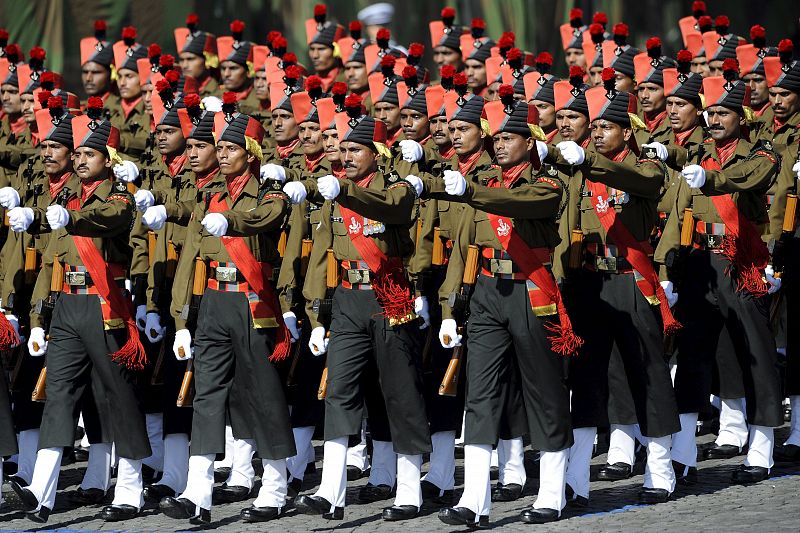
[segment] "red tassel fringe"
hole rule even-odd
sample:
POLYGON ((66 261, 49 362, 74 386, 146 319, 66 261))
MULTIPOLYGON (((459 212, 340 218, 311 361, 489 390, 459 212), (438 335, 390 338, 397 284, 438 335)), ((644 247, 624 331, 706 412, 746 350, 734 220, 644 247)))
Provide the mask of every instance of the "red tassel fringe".
MULTIPOLYGON (((768 286, 761 273, 767 265, 769 260, 765 247, 759 246, 750 246, 750 239, 735 238, 730 235, 725 235, 722 244, 722 255, 732 263, 726 270, 726 275, 736 275, 737 291, 746 291, 755 297, 761 297, 768 293, 768 286)), ((759 239, 758 244, 764 244, 759 239)))
POLYGON ((403 267, 395 264, 387 264, 383 270, 376 273, 375 279, 373 283, 373 288, 376 298, 383 309, 382 315, 389 319, 396 318, 401 318, 414 311, 414 300, 411 295, 410 287, 404 273, 403 267))
POLYGON ((575 334, 566 310, 560 301, 557 305, 560 324, 551 323, 545 324, 545 329, 554 333, 554 335, 548 337, 551 343, 553 351, 563 356, 577 355, 577 350, 584 344, 584 340, 575 334))
POLYGON ((291 335, 287 326, 280 319, 280 323, 277 329, 276 336, 276 342, 275 347, 272 353, 269 357, 269 360, 273 362, 278 362, 284 360, 289 356, 291 349, 291 335))
POLYGON ((139 333, 134 320, 132 319, 126 321, 128 339, 121 349, 109 356, 115 363, 122 364, 129 369, 136 371, 143 370, 148 361, 147 355, 139 337, 139 333))
POLYGON ((0 323, 0 350, 9 350, 21 343, 20 338, 12 325, 6 317, 3 314, 0 323))

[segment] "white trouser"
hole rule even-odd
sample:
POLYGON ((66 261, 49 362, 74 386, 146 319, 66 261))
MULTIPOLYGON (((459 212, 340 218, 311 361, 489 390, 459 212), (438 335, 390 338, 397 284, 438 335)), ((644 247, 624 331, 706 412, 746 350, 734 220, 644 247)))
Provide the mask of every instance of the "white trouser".
POLYGON ((770 427, 763 426, 751 425, 749 437, 749 447, 747 455, 744 462, 744 466, 756 466, 771 469, 773 465, 774 430, 770 427))
POLYGON ((791 432, 784 444, 787 445, 793 445, 800 446, 800 396, 796 395, 794 396, 790 396, 791 414, 791 432))
POLYGON ((167 435, 164 440, 164 466, 163 475, 158 484, 164 485, 170 487, 177 493, 181 493, 186 487, 189 464, 189 439, 187 434, 183 433, 167 435))
POLYGON ((360 439, 359 443, 347 449, 347 453, 346 466, 354 466, 365 472, 370 468, 370 464, 367 452, 366 433, 366 420, 362 420, 362 426, 360 434, 360 439))
POLYGON ((19 452, 17 460, 18 468, 16 475, 24 480, 28 485, 31 482, 36 461, 39 433, 39 429, 21 431, 18 435, 18 448, 19 452))
POLYGON ((560 512, 566 505, 565 494, 565 485, 566 473, 569 456, 569 449, 555 452, 541 452, 540 457, 540 484, 536 500, 532 508, 539 509, 545 508, 556 510, 560 512))
POLYGON ((653 438, 646 438, 647 444, 647 459, 643 486, 647 488, 665 489, 670 493, 674 492, 676 481, 675 473, 671 463, 670 449, 672 437, 668 436, 653 438))
POLYGON ((255 474, 252 464, 252 459, 255 452, 255 441, 252 439, 234 439, 233 448, 231 471, 226 483, 229 486, 241 486, 252 490, 255 474))
POLYGON ((163 414, 159 413, 145 414, 146 427, 151 448, 152 454, 143 460, 143 463, 157 472, 162 472, 164 468, 164 454, 163 429, 163 414))
POLYGON ((91 446, 88 438, 88 434, 85 431, 85 424, 83 419, 82 412, 79 415, 78 425, 84 429, 84 435, 80 442, 80 446, 87 449, 91 446))
POLYGON ((143 493, 143 484, 141 470, 142 464, 142 460, 136 460, 120 457, 118 462, 117 477, 112 505, 128 505, 140 509, 144 506, 143 493))
POLYGON ((696 467, 697 450, 696 441, 696 433, 698 413, 685 413, 679 415, 681 428, 679 432, 673 434, 672 438, 671 459, 688 467, 696 467))
MULTIPOLYGON (((188 499, 200 508, 211 510, 214 479, 214 460, 215 454, 208 454, 206 455, 192 455, 189 459, 189 468, 186 489, 179 497, 188 499)), ((198 515, 200 510, 195 510, 198 515)))
POLYGON ((63 449, 64 448, 41 448, 37 453, 37 457, 31 483, 28 488, 32 492, 39 502, 39 507, 36 511, 43 506, 52 510, 54 506, 63 449))
POLYGON ((721 446, 724 445, 731 445, 743 448, 748 441, 748 429, 746 420, 745 401, 744 397, 734 399, 721 399, 720 420, 720 429, 714 444, 721 446))
POLYGON ((632 467, 635 462, 635 437, 636 429, 634 424, 627 425, 611 424, 609 449, 607 457, 607 463, 611 465, 618 463, 624 463, 632 467))
POLYGON ((444 431, 431 434, 432 446, 432 452, 430 456, 429 470, 422 480, 430 482, 440 489, 440 496, 446 490, 451 490, 454 488, 455 462, 454 452, 455 444, 455 431, 444 431))
POLYGON ((369 483, 376 485, 386 485, 390 487, 394 487, 397 475, 397 455, 394 451, 393 446, 391 441, 381 441, 373 440, 372 465, 369 477, 369 483))
POLYGON ((314 426, 292 428, 297 454, 285 460, 290 478, 303 480, 310 453, 313 457, 313 450, 312 439, 314 431, 314 426), (311 449, 309 455, 309 448, 311 449))
POLYGON ((464 444, 464 451, 465 460, 464 465, 464 490, 457 506, 469 509, 476 514, 476 523, 480 516, 489 516, 491 504, 490 489, 490 474, 492 446, 486 445, 464 444))
POLYGON ((274 507, 281 508, 286 504, 287 488, 286 459, 282 459, 272 460, 262 459, 263 471, 261 478, 262 485, 253 504, 256 507, 274 507))
POLYGON ((233 451, 234 439, 231 426, 226 424, 225 433, 225 454, 222 460, 214 462, 214 469, 221 468, 231 468, 233 457, 233 451))
POLYGON ((499 439, 497 446, 497 452, 499 472, 498 482, 502 485, 513 484, 517 484, 524 487, 526 480, 526 472, 524 466, 524 445, 522 437, 518 437, 511 439, 499 439))
POLYGON ((588 498, 590 490, 590 463, 592 455, 597 428, 595 427, 573 429, 574 444, 569 450, 569 462, 566 473, 566 481, 577 495, 588 498))
POLYGON ((346 487, 346 462, 348 437, 341 437, 336 439, 325 441, 324 445, 323 466, 322 474, 319 489, 316 491, 315 496, 321 497, 331 503, 331 513, 334 507, 344 507, 345 503, 346 487))
POLYGON ((409 455, 407 454, 397 454, 397 489, 394 504, 398 506, 406 505, 413 506, 420 508, 422 504, 421 483, 421 476, 422 454, 409 455))
POLYGON ((112 464, 112 443, 97 443, 90 446, 88 454, 88 458, 87 467, 80 487, 85 490, 92 489, 99 489, 106 493, 110 485, 110 472, 112 464))

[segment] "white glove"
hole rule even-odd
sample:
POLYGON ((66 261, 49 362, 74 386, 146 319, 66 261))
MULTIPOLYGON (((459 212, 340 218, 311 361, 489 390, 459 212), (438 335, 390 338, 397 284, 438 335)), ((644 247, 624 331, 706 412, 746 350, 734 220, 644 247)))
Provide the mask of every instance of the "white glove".
POLYGON ((12 209, 19 206, 20 202, 20 198, 18 192, 14 188, 10 187, 4 187, 0 189, 0 206, 7 209, 12 209))
POLYGON ((536 140, 536 146, 537 152, 540 162, 544 162, 547 157, 549 153, 548 147, 546 143, 542 141, 536 140))
POLYGON ((678 300, 678 293, 674 292, 674 287, 672 281, 661 281, 660 283, 665 293, 670 308, 674 307, 674 306, 678 300))
POLYGON ((205 96, 201 101, 204 109, 211 112, 218 112, 222 111, 222 100, 217 97, 213 96, 205 96))
POLYGON ((300 332, 297 326, 297 319, 295 313, 291 312, 283 313, 283 319, 286 326, 289 330, 291 335, 291 342, 294 342, 300 338, 300 332))
POLYGON ((165 334, 166 328, 161 326, 159 314, 154 312, 148 312, 146 316, 146 321, 145 332, 149 341, 154 344, 162 340, 165 334))
POLYGON ((465 193, 467 183, 465 178, 460 172, 451 170, 445 170, 443 174, 445 185, 445 190, 449 195, 460 196, 465 193))
POLYGON ((167 217, 166 209, 164 205, 160 205, 147 208, 142 217, 142 222, 151 229, 156 231, 162 229, 166 221, 167 217))
POLYGON ((410 163, 414 163, 422 159, 424 152, 423 147, 418 142, 407 139, 399 142, 400 147, 402 154, 402 159, 410 163))
POLYGON ((430 326, 430 320, 429 305, 426 296, 422 296, 420 297, 416 297, 414 303, 415 308, 415 312, 419 317, 423 319, 423 323, 419 327, 419 329, 425 329, 430 326))
POLYGON ((29 339, 27 345, 30 355, 36 357, 44 355, 47 351, 48 343, 45 338, 44 329, 37 327, 33 327, 30 331, 29 339), (34 345, 38 346, 37 350, 34 345))
POLYGON ((416 194, 419 198, 423 191, 423 184, 422 180, 418 177, 414 175, 409 175, 404 179, 410 183, 416 192, 416 194))
POLYGON ((139 170, 133 161, 123 161, 122 163, 113 166, 112 170, 116 178, 124 182, 133 182, 139 177, 139 170))
POLYGON ((19 329, 19 321, 17 316, 12 314, 8 314, 10 315, 5 315, 6 320, 11 324, 18 338, 20 336, 19 329))
POLYGON ((792 170, 796 175, 799 180, 800 178, 800 160, 799 160, 793 165, 792 170))
POLYGON ((778 277, 775 277, 775 273, 772 265, 768 265, 765 269, 765 276, 769 285, 768 294, 773 294, 781 289, 782 279, 778 277))
POLYGON ((135 320, 137 327, 141 332, 145 331, 147 316, 146 305, 138 305, 136 308, 136 315, 135 320))
POLYGON ((210 234, 217 237, 224 236, 227 231, 228 225, 227 219, 220 213, 207 213, 204 217, 201 223, 210 234))
POLYGON ((50 205, 46 211, 46 218, 51 229, 54 230, 60 229, 66 226, 69 221, 69 213, 65 208, 59 205, 50 205))
POLYGON ((8 211, 9 224, 11 229, 15 232, 21 232, 26 231, 32 222, 35 214, 31 208, 23 207, 16 207, 8 211))
POLYGON ((286 179, 286 173, 284 168, 280 165, 270 163, 260 166, 260 178, 262 183, 266 180, 271 180, 281 182, 279 183, 284 183, 286 179))
POLYGON ((641 148, 652 148, 655 150, 657 158, 662 161, 666 161, 668 157, 668 152, 666 146, 659 142, 650 142, 652 143, 643 144, 641 148))
POLYGON ((562 156, 569 164, 574 166, 581 165, 585 159, 585 152, 582 147, 573 141, 562 141, 556 145, 562 156))
POLYGON ((683 177, 691 188, 700 188, 706 183, 706 177, 705 170, 699 165, 693 164, 685 167, 681 172, 683 177))
POLYGON ((320 326, 313 329, 310 336, 309 347, 313 355, 318 356, 324 354, 327 350, 329 339, 325 335, 325 328, 320 326))
POLYGON ((455 320, 451 319, 444 319, 441 324, 439 335, 440 344, 445 348, 453 348, 460 345, 460 343, 462 336, 457 333, 457 326, 455 320), (445 342, 445 336, 450 337, 449 342, 445 342))
POLYGON ((155 201, 153 194, 149 191, 144 189, 138 189, 134 194, 134 199, 138 210, 144 212, 150 207, 154 205, 155 201))
POLYGON ((327 200, 333 200, 339 195, 341 188, 338 178, 331 175, 327 175, 318 179, 317 183, 320 194, 327 200))
POLYGON ((284 193, 289 197, 292 204, 298 204, 302 202, 306 199, 307 195, 307 191, 305 187, 302 183, 295 181, 291 181, 293 182, 286 183, 283 188, 284 193))
POLYGON ((181 329, 176 332, 173 347, 173 353, 178 360, 184 360, 191 359, 193 355, 192 342, 191 334, 188 329, 181 329), (183 356, 179 355, 183 349, 183 356))

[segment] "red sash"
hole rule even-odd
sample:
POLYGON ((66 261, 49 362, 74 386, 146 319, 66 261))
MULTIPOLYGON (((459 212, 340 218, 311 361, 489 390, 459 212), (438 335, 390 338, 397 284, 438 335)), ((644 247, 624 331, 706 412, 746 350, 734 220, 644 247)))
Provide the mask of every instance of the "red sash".
MULTIPOLYGON (((280 361, 288 357, 291 345, 291 337, 288 330, 283 321, 282 316, 278 311, 279 307, 277 297, 270 282, 266 279, 263 267, 256 259, 242 237, 221 236, 221 241, 230 257, 249 285, 265 305, 267 313, 272 315, 265 318, 274 318, 278 325, 276 337, 276 342, 273 352, 269 357, 269 361, 280 361)), ((229 210, 226 203, 216 192, 209 206, 209 211, 213 213, 221 213, 229 210)))
MULTIPOLYGON (((673 317, 665 294, 648 254, 643 247, 633 236, 623 223, 617 221, 615 209, 604 200, 608 194, 605 185, 587 180, 586 182, 592 194, 592 203, 596 213, 607 234, 633 268, 644 278, 643 282, 651 288, 658 298, 663 322, 664 332, 668 334, 675 333, 681 328, 681 324, 673 317)), ((646 298, 648 295, 642 291, 646 298)), ((640 286, 640 290, 644 289, 640 286)))
POLYGON ((526 277, 538 287, 556 305, 559 317, 560 325, 546 324, 544 327, 555 334, 549 337, 553 351, 562 355, 573 355, 584 341, 574 333, 559 290, 554 278, 532 250, 514 230, 512 225, 507 223, 503 217, 488 213, 488 218, 502 247, 511 257, 526 277))
POLYGON ((117 352, 110 354, 112 361, 123 364, 131 370, 142 370, 147 363, 147 356, 144 348, 140 341, 139 334, 133 317, 131 301, 125 299, 114 280, 109 268, 91 238, 73 235, 72 238, 82 262, 90 276, 100 297, 107 302, 113 313, 119 316, 126 325, 128 337, 126 342, 117 352))

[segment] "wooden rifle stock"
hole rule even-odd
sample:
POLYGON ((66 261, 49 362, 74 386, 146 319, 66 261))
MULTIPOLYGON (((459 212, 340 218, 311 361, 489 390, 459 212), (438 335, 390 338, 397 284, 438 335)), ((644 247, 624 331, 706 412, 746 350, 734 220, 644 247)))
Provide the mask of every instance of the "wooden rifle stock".
MULTIPOLYGON (((326 284, 329 293, 337 287, 339 283, 339 271, 337 261, 333 249, 329 248, 327 251, 326 276, 326 284)), ((323 369, 317 395, 318 400, 321 400, 325 398, 327 394, 327 383, 328 369, 327 366, 323 369)), ((330 338, 330 331, 326 331, 326 338, 330 338)))
POLYGON ((38 253, 35 247, 26 247, 24 258, 24 282, 29 285, 34 284, 37 276, 38 258, 38 253))
MULTIPOLYGON (((34 402, 44 402, 46 399, 46 385, 47 369, 46 364, 41 370, 35 386, 30 399, 34 402)), ((38 346, 34 342, 34 349, 38 350, 38 346)))
POLYGON ((694 238, 694 233, 695 225, 693 217, 693 208, 685 208, 683 215, 680 242, 681 247, 688 247, 692 245, 694 238))
POLYGON ((317 400, 322 400, 326 398, 327 392, 327 382, 328 370, 327 365, 323 370, 321 377, 320 383, 317 394, 317 400))
POLYGON ((172 240, 167 240, 167 248, 166 263, 165 274, 168 279, 174 279, 178 261, 178 255, 176 246, 172 240))
POLYGON ((582 230, 578 229, 574 229, 571 231, 569 255, 569 261, 568 265, 570 269, 578 269, 582 266, 583 250, 582 245, 584 237, 582 230))
MULTIPOLYGON (((63 287, 64 277, 64 267, 57 256, 54 256, 53 261, 50 288, 51 298, 55 300, 53 295, 61 292, 63 287)), ((31 396, 32 401, 37 402, 42 402, 46 400, 46 383, 47 369, 46 365, 41 370, 35 386, 31 396)), ((33 342, 32 346, 35 351, 39 351, 40 347, 39 343, 33 342)))
POLYGON ((287 243, 288 235, 288 231, 284 229, 281 232, 278 243, 277 247, 280 257, 283 258, 285 253, 287 243))
POLYGON ((307 270, 311 252, 312 251, 313 241, 312 239, 303 239, 301 246, 301 257, 300 272, 302 277, 305 277, 307 270))
POLYGON ((149 266, 152 267, 155 260, 156 250, 157 236, 155 232, 151 230, 147 231, 148 245, 148 258, 149 266))
POLYGON ((787 194, 786 205, 782 230, 785 232, 793 234, 796 229, 796 223, 797 207, 798 195, 789 193, 791 194, 787 194))
POLYGON ((187 363, 187 365, 181 385, 176 403, 176 407, 186 407, 191 406, 192 400, 193 366, 193 361, 191 358, 187 363))
POLYGON ((436 265, 440 266, 444 264, 444 244, 441 238, 441 233, 439 227, 435 227, 433 234, 433 241, 432 256, 431 261, 432 265, 436 265))
POLYGON ((192 295, 195 296, 201 297, 204 293, 207 281, 207 268, 205 262, 200 256, 195 259, 195 264, 192 291, 192 295))

